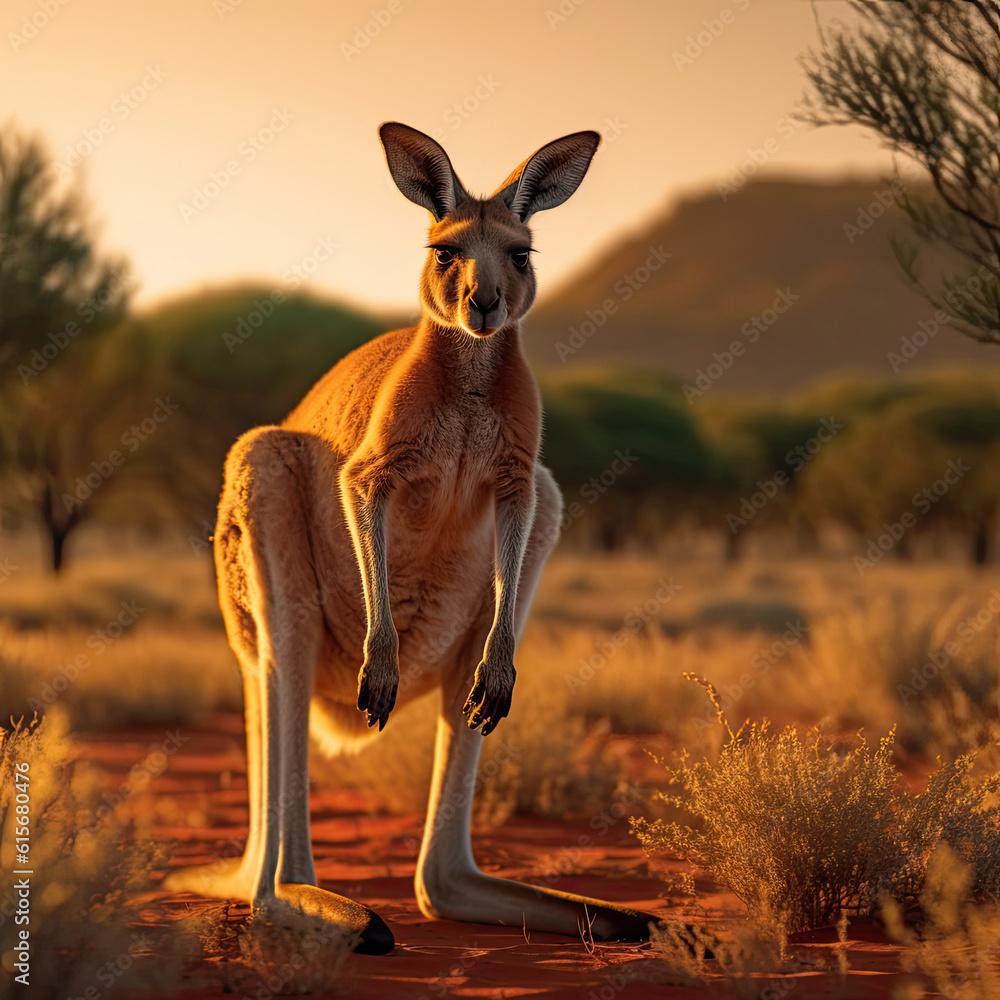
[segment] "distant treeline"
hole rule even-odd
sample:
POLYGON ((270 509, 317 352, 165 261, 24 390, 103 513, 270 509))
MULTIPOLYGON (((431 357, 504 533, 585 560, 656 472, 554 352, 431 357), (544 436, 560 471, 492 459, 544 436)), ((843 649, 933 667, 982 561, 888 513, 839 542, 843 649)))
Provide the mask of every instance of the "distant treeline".
MULTIPOLYGON (((994 559, 1000 486, 1000 368, 914 370, 895 376, 839 375, 781 397, 731 394, 716 386, 696 395, 684 392, 684 379, 646 369, 606 365, 539 373, 545 404, 544 462, 553 469, 565 495, 564 544, 581 548, 655 548, 668 536, 714 537, 719 552, 736 559, 750 539, 781 536, 790 544, 815 550, 831 535, 848 540, 860 563, 935 551, 943 538, 959 544, 976 563, 994 559)), ((46 524, 58 566, 66 537, 87 520, 137 524, 153 531, 179 526, 197 550, 211 534, 225 454, 237 436, 252 426, 280 421, 319 376, 348 351, 388 328, 382 321, 303 295, 259 287, 241 287, 190 296, 146 314, 129 317, 91 342, 85 332, 7 362, 22 373, 0 404, 3 508, 8 525, 34 517, 46 524)))

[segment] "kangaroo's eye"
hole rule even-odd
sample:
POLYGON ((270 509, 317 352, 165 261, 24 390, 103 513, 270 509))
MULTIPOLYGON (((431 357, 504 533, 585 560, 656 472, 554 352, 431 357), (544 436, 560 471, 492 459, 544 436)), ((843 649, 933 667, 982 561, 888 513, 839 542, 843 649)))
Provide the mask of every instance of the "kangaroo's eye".
POLYGON ((529 254, 529 250, 516 250, 511 253, 511 259, 517 269, 522 270, 526 268, 528 262, 529 254))
POLYGON ((454 258, 454 253, 448 249, 435 249, 435 259, 439 265, 445 266, 451 263, 454 258))

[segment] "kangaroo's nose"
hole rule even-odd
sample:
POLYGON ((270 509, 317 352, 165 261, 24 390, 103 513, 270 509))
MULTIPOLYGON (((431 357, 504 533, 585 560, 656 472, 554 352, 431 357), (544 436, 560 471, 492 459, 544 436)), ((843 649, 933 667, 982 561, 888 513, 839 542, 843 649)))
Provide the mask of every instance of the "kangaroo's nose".
POLYGON ((469 303, 473 306, 484 316, 492 309, 498 305, 500 300, 500 290, 498 286, 495 290, 492 301, 485 303, 486 296, 479 288, 474 292, 468 292, 469 303))

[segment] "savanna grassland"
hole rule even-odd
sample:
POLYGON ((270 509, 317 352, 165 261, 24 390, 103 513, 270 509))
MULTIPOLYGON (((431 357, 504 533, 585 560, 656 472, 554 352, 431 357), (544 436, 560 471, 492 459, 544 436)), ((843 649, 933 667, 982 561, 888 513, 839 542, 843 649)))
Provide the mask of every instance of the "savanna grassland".
MULTIPOLYGON (((531 623, 521 647, 516 708, 506 726, 526 737, 550 726, 535 713, 619 736, 662 735, 686 744, 707 738, 716 714, 703 693, 681 676, 693 671, 717 685, 729 720, 759 719, 881 734, 896 725, 900 752, 918 758, 968 749, 987 740, 997 713, 996 629, 1000 618, 1000 569, 952 561, 917 562, 888 558, 874 565, 836 556, 726 561, 705 557, 559 553, 551 559, 535 602, 531 623)), ((55 578, 38 561, 29 542, 8 546, 10 575, 0 587, 4 717, 61 705, 76 729, 95 730, 118 724, 191 720, 209 711, 240 711, 241 693, 237 664, 225 641, 210 558, 180 543, 144 545, 131 533, 95 532, 63 574, 55 578)), ((406 753, 411 757, 414 731, 430 733, 436 712, 430 700, 415 707, 373 745, 383 764, 392 757, 393 730, 407 730, 406 753)))
MULTIPOLYGON (((736 929, 737 937, 710 963, 690 958, 697 946, 667 924, 656 940, 657 973, 645 957, 627 979, 734 989, 750 975, 805 975, 810 962, 788 944, 787 932, 804 926, 770 911, 771 896, 739 891, 739 880, 682 836, 663 836, 672 821, 712 830, 704 814, 710 770, 684 789, 685 767, 718 766, 726 788, 742 787, 752 798, 781 802, 780 771, 793 769, 799 786, 814 790, 817 816, 834 793, 864 809, 892 808, 900 785, 921 793, 936 763, 981 750, 965 776, 954 774, 939 813, 992 770, 997 716, 997 623, 1000 618, 1000 569, 957 561, 914 562, 889 556, 867 566, 849 556, 719 559, 716 555, 558 554, 548 566, 520 655, 512 715, 486 743, 477 791, 476 827, 501 862, 520 846, 527 876, 567 887, 595 873, 646 878, 643 891, 671 913, 694 914, 709 927, 736 929), (893 729, 894 739, 876 765, 850 763, 861 746, 873 753, 893 729), (628 825, 631 815, 652 855, 645 863, 628 825), (716 703, 684 674, 710 680, 716 703), (594 860, 594 849, 615 844, 611 859, 594 860), (771 728, 739 730, 745 719, 771 728)), ((246 824, 238 672, 221 626, 210 559, 181 540, 150 542, 129 531, 81 533, 73 561, 53 578, 32 538, 12 537, 7 544, 9 576, 0 587, 0 706, 4 719, 43 713, 59 731, 47 753, 74 799, 51 813, 50 828, 68 831, 121 873, 115 896, 104 897, 104 879, 82 869, 69 876, 77 896, 53 888, 45 898, 102 910, 111 929, 115 913, 127 911, 133 928, 148 920, 160 873, 199 850, 237 852, 246 824)), ((357 757, 313 760, 314 810, 349 811, 376 864, 380 837, 392 835, 402 866, 412 864, 429 783, 435 712, 433 696, 393 716, 385 732, 357 757)), ((219 912, 185 905, 195 924, 160 920, 176 971, 226 944, 206 929, 219 912)), ((743 803, 722 797, 711 808, 724 819, 727 857, 760 835, 743 803)), ((798 860, 769 852, 765 836, 748 854, 754 883, 788 885, 798 860)), ((898 987, 901 957, 919 972, 931 955, 899 915, 891 981, 898 987)), ((832 832, 807 821, 812 805, 798 801, 804 837, 820 854, 832 832)), ((943 918, 936 932, 966 955, 972 930, 943 918)), ((843 896, 843 921, 883 911, 843 896)), ((850 964, 836 936, 828 942, 824 968, 850 964)), ((941 886, 965 885, 962 863, 946 878, 944 859, 933 869, 941 886)), ((905 905, 914 905, 924 887, 924 868, 909 880, 905 905)), ((68 950, 106 946, 100 935, 61 943, 68 950)), ((236 936, 240 910, 220 924, 236 936)), ((934 844, 913 848, 925 867, 934 844)), ((863 853, 848 829, 847 856, 863 853)), ((981 795, 971 811, 981 813, 993 800, 981 795)), ((978 923, 979 950, 993 946, 978 923)), ((236 944, 227 945, 263 974, 236 944)))

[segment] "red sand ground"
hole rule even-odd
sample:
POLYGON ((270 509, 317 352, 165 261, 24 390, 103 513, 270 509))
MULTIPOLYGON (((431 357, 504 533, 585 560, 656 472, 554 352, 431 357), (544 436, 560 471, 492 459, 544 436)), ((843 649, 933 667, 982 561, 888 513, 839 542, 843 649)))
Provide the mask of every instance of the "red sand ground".
MULTIPOLYGON (((580 940, 535 932, 526 941, 521 929, 428 920, 416 909, 412 882, 423 817, 372 814, 360 793, 320 789, 312 795, 313 843, 320 885, 370 904, 388 923, 397 939, 394 953, 383 957, 349 955, 331 996, 436 1000, 443 997, 486 998, 538 997, 546 1000, 705 997, 706 991, 655 984, 657 964, 649 946, 597 945, 591 954, 580 940)), ((649 863, 623 819, 601 837, 587 824, 517 816, 501 827, 475 836, 478 861, 490 873, 624 903, 665 916, 682 916, 712 927, 740 908, 736 900, 699 881, 697 906, 663 898, 665 885, 655 872, 679 865, 649 863), (580 837, 590 838, 595 846, 579 849, 580 837)), ((182 731, 186 740, 167 760, 166 768, 131 796, 121 812, 154 817, 153 837, 165 846, 172 865, 200 863, 235 854, 246 833, 247 803, 241 719, 221 714, 182 731)), ((899 983, 898 951, 874 925, 858 924, 849 929, 847 981, 839 981, 833 930, 796 937, 791 947, 799 959, 791 976, 773 985, 765 1000, 814 997, 888 998, 899 983)), ((200 998, 273 995, 261 979, 249 976, 239 964, 234 934, 216 953, 188 964, 183 996, 200 998)), ((109 788, 128 780, 128 770, 154 748, 161 747, 169 730, 147 727, 81 738, 81 756, 107 769, 109 788)), ((248 915, 248 906, 160 892, 143 897, 143 921, 151 937, 181 917, 198 914, 234 931, 248 915)), ((713 995, 731 995, 719 982, 713 995)), ((278 975, 290 955, 278 959, 278 975)))

